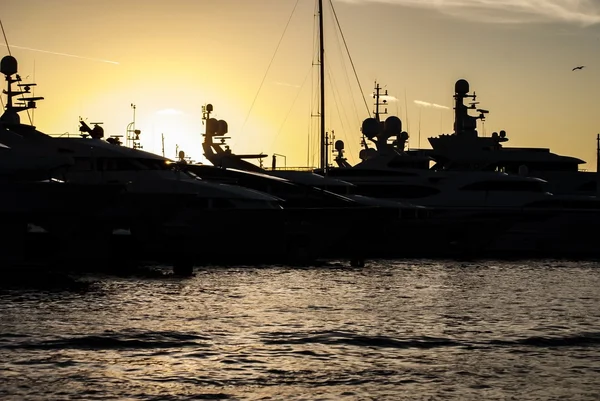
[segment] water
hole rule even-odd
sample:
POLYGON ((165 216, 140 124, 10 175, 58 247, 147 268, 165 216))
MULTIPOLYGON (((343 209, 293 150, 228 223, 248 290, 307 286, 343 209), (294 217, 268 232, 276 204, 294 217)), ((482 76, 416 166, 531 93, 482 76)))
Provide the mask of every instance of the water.
POLYGON ((97 282, 86 292, 9 290, 0 291, 0 400, 70 399, 85 400, 207 400, 430 400, 447 399, 476 400, 512 399, 525 400, 556 399, 597 400, 600 394, 600 262, 497 262, 465 263, 415 260, 392 262, 371 262, 366 268, 330 267, 307 269, 280 267, 246 268, 203 268, 191 279, 157 279, 89 277, 97 282))

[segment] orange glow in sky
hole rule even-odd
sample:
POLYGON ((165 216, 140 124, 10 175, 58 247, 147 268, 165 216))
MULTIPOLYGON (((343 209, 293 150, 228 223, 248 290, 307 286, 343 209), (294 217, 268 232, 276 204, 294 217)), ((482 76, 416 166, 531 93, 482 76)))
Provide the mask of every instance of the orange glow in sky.
MULTIPOLYGON (((99 2, 72 0, 2 0, 0 15, 12 55, 18 59, 21 76, 37 83, 34 95, 45 97, 36 110, 34 124, 45 133, 77 133, 78 117, 103 122, 106 134, 123 134, 133 117, 132 103, 136 105, 136 127, 141 130, 144 149, 161 154, 161 135, 165 136, 165 155, 174 159, 176 145, 197 161, 203 161, 201 108, 205 103, 213 103, 215 117, 228 121, 233 152, 242 153, 284 154, 290 167, 316 163, 315 131, 317 107, 315 53, 315 0, 170 0, 106 0, 99 2)), ((345 142, 349 162, 358 162, 361 121, 373 110, 371 95, 375 79, 391 94, 387 112, 400 116, 411 136, 409 146, 429 147, 425 138, 452 131, 452 94, 455 80, 468 79, 482 107, 491 111, 479 132, 506 131, 510 140, 506 145, 544 147, 589 161, 583 168, 595 169, 595 138, 600 129, 600 51, 600 6, 597 1, 535 0, 338 0, 332 1, 361 85, 357 85, 329 6, 329 0, 325 0, 325 38, 327 129, 345 142), (586 65, 583 70, 571 71, 576 65, 586 65)), ((0 53, 9 54, 3 38, 0 53)))

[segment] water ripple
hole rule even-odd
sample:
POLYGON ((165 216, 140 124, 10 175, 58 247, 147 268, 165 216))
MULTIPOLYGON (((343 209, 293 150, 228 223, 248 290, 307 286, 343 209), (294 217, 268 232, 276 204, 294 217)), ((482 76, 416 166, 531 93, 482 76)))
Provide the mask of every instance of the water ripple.
POLYGON ((315 268, 261 267, 201 268, 194 278, 185 280, 133 278, 85 277, 96 284, 87 292, 4 291, 0 295, 0 369, 2 373, 1 400, 29 399, 144 400, 314 400, 448 400, 564 399, 595 400, 600 392, 600 262, 554 261, 521 262, 491 261, 468 262, 412 260, 405 261, 373 261, 368 267, 347 269, 342 266, 315 268))

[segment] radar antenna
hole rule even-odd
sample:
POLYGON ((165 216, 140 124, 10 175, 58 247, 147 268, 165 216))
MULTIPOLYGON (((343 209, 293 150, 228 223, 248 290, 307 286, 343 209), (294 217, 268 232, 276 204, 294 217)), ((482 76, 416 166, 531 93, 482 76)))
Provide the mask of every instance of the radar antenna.
MULTIPOLYGON (((24 84, 19 74, 17 74, 18 70, 18 62, 13 56, 9 55, 2 58, 0 62, 0 72, 5 75, 8 88, 2 92, 7 96, 7 102, 4 113, 0 117, 0 121, 17 124, 20 124, 19 112, 37 108, 37 101, 45 99, 43 97, 25 96, 31 93, 31 87, 37 85, 33 83, 24 84), (23 97, 16 99, 20 102, 17 105, 13 104, 13 97, 21 95, 23 97), (18 90, 13 90, 13 83, 17 83, 18 90)), ((30 124, 32 124, 31 116, 28 114, 30 124)))

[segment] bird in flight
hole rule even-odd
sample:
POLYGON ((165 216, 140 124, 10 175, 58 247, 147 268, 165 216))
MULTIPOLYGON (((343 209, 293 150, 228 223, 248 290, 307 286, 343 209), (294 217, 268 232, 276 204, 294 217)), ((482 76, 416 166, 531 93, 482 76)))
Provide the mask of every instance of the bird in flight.
POLYGON ((582 70, 585 66, 581 65, 583 66, 578 66, 572 69, 572 71, 578 70, 582 70))

